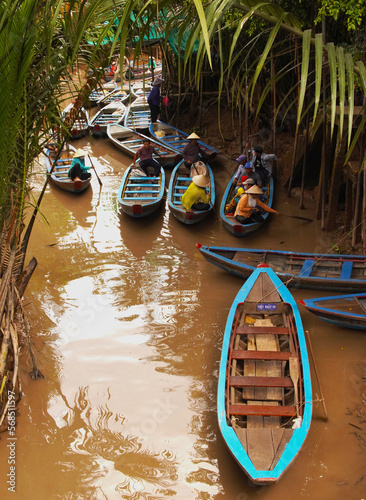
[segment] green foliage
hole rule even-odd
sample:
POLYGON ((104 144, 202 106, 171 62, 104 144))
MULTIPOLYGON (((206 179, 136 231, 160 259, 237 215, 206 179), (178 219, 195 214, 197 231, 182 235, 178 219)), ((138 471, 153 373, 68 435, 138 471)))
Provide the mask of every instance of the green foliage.
POLYGON ((353 31, 362 26, 366 13, 366 0, 347 0, 343 1, 337 0, 319 0, 320 7, 314 24, 321 23, 324 16, 332 18, 337 21, 342 14, 345 16, 345 22, 348 30, 353 31))

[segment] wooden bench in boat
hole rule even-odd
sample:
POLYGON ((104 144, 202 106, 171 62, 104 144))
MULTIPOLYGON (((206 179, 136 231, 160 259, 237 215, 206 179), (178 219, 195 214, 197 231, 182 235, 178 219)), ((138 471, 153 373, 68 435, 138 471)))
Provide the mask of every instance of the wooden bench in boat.
POLYGON ((284 406, 259 405, 233 404, 229 406, 229 415, 246 416, 260 416, 291 417, 296 416, 296 408, 293 406, 284 406))
POLYGON ((243 350, 233 350, 231 355, 231 359, 242 360, 265 360, 286 361, 293 355, 290 352, 272 351, 243 350))
POLYGON ((288 334, 290 333, 288 328, 287 327, 265 326, 237 326, 235 333, 238 334, 242 334, 247 335, 252 334, 256 335, 257 334, 272 334, 277 335, 288 334))
POLYGON ((270 377, 248 376, 230 376, 229 381, 229 386, 234 387, 261 387, 265 388, 270 387, 275 387, 292 388, 293 384, 292 380, 288 377, 270 377))

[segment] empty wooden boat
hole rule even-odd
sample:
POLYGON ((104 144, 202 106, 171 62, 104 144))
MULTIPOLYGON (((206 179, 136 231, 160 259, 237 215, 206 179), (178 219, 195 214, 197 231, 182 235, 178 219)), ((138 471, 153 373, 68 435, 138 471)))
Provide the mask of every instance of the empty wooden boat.
POLYGON ((61 118, 67 128, 69 132, 69 138, 74 139, 78 139, 88 134, 89 128, 89 115, 87 111, 84 107, 81 107, 77 113, 77 111, 74 106, 74 103, 70 103, 61 113, 61 118))
POLYGON ((192 168, 190 172, 184 165, 182 160, 173 170, 170 179, 168 191, 168 202, 170 210, 176 219, 185 224, 190 225, 195 224, 206 218, 208 214, 212 212, 215 202, 215 184, 212 170, 206 163, 206 172, 204 173, 200 171, 196 173, 194 171, 194 175, 206 175, 209 181, 209 185, 206 189, 210 197, 210 208, 206 210, 187 210, 183 207, 181 199, 184 193, 185 193, 192 181, 192 168))
MULTIPOLYGON (((237 222, 233 214, 231 215, 227 212, 226 207, 235 196, 235 186, 233 184, 234 174, 230 180, 224 193, 220 207, 220 217, 224 226, 229 232, 235 236, 244 236, 252 232, 257 230, 262 226, 269 216, 269 212, 263 211, 262 215, 264 220, 260 222, 257 222, 245 225, 237 222)), ((260 200, 270 207, 272 207, 273 199, 273 187, 274 185, 272 175, 269 179, 268 184, 262 188, 263 192, 260 200)))
POLYGON ((158 209, 162 202, 165 189, 165 173, 163 168, 160 169, 160 173, 158 177, 154 177, 146 176, 143 171, 138 168, 133 168, 130 166, 124 173, 118 194, 118 200, 121 210, 128 215, 137 218, 145 217, 150 215, 158 209))
POLYGON ((319 254, 257 249, 204 246, 196 244, 200 251, 207 261, 241 278, 247 279, 259 263, 267 263, 277 274, 281 280, 291 287, 330 290, 337 291, 360 292, 366 289, 366 256, 330 254, 319 254))
POLYGON ((115 146, 126 154, 133 158, 138 149, 143 145, 143 139, 149 139, 152 145, 160 156, 153 157, 160 163, 163 164, 173 161, 176 154, 176 152, 167 146, 165 146, 158 142, 146 136, 128 128, 118 124, 109 124, 107 128, 107 135, 111 142, 115 146))
POLYGON ((129 95, 127 91, 120 88, 117 88, 117 89, 111 92, 97 101, 97 104, 100 109, 104 108, 105 106, 110 105, 114 103, 116 107, 116 110, 119 106, 118 104, 120 101, 123 105, 124 104, 128 101, 129 95))
POLYGON ((90 121, 90 129, 92 133, 95 137, 107 137, 107 128, 108 124, 118 124, 123 122, 125 115, 126 111, 126 107, 123 103, 119 102, 119 106, 117 109, 114 107, 108 107, 108 105, 101 109, 90 121))
MULTIPOLYGON (((181 154, 184 148, 188 141, 187 138, 189 134, 186 133, 171 125, 158 120, 156 124, 150 123, 149 130, 152 137, 161 142, 171 147, 179 153, 181 154)), ((200 146, 209 159, 215 158, 218 152, 217 150, 200 140, 197 140, 200 146)))
POLYGON ((105 83, 100 87, 99 87, 90 93, 87 99, 87 102, 83 104, 87 107, 93 107, 97 105, 97 104, 100 100, 116 90, 117 88, 117 83, 115 82, 110 81, 105 83))
POLYGON ((91 178, 84 180, 73 181, 67 176, 76 149, 69 144, 66 144, 53 168, 54 159, 56 158, 57 152, 53 149, 49 148, 45 150, 46 168, 52 182, 54 184, 58 187, 66 191, 74 193, 79 193, 87 189, 91 182, 91 178))
POLYGON ((308 434, 312 416, 312 394, 310 370, 304 331, 296 303, 289 291, 269 267, 260 267, 253 272, 238 293, 231 307, 226 325, 222 348, 219 375, 217 405, 219 429, 232 455, 254 484, 265 485, 277 482, 288 469, 300 451, 308 434))
POLYGON ((330 323, 343 327, 362 330, 366 330, 366 293, 361 294, 353 294, 334 296, 330 296, 319 298, 313 298, 298 301, 301 305, 324 321, 330 323))

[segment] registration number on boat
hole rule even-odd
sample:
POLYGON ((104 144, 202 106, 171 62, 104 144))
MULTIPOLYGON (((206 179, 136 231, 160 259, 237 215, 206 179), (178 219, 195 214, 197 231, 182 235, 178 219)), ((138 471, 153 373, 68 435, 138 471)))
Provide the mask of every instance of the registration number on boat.
POLYGON ((272 311, 277 309, 277 304, 273 303, 266 303, 262 304, 257 304, 256 309, 259 311, 264 311, 262 310, 268 311, 268 310, 272 311))

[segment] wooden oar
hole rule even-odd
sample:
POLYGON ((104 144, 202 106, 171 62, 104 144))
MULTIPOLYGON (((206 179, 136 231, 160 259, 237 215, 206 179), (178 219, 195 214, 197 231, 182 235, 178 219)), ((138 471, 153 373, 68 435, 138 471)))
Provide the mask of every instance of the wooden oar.
POLYGON ((299 216, 294 216, 281 213, 278 214, 280 215, 291 218, 302 220, 308 222, 313 222, 313 220, 312 219, 299 216))
POLYGON ((319 378, 316 365, 312 347, 310 339, 310 336, 308 331, 306 331, 307 338, 310 352, 311 354, 313 364, 316 377, 321 397, 323 408, 325 419, 325 421, 328 421, 328 416, 325 404, 325 402, 321 387, 319 378))
POLYGON ((296 415, 299 416, 299 410, 298 391, 299 369, 299 363, 297 358, 295 357, 290 357, 289 360, 290 377, 294 385, 295 407, 296 405, 296 415))
POLYGON ((102 188, 102 183, 101 179, 100 179, 98 174, 93 163, 91 158, 89 154, 88 155, 88 156, 90 160, 92 167, 95 173, 99 183, 102 188))

